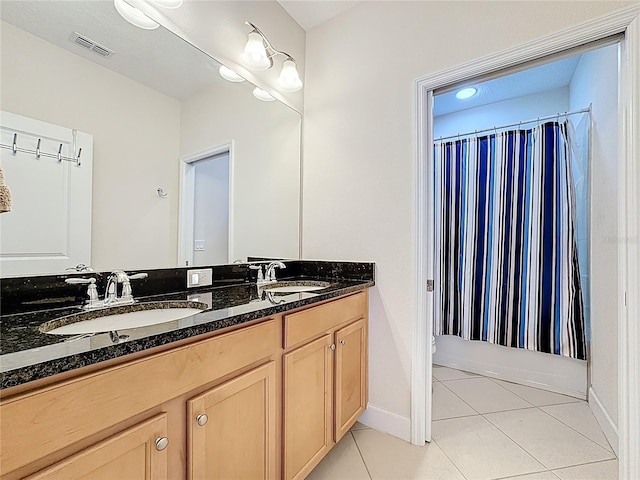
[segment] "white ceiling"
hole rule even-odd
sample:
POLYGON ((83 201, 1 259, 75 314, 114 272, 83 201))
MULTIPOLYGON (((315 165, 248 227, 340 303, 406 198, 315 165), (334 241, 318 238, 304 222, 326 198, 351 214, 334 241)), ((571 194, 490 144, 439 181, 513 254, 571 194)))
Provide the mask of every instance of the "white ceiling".
POLYGON ((456 99, 455 94, 459 89, 450 92, 434 96, 434 116, 442 115, 481 106, 513 98, 537 93, 569 85, 581 56, 577 55, 571 57, 484 82, 465 85, 475 87, 479 90, 473 97, 463 100, 456 99))
POLYGON ((276 0, 306 32, 317 26, 353 7, 362 1, 338 0, 276 0))
POLYGON ((152 30, 143 30, 128 23, 117 13, 112 0, 73 1, 59 0, 35 1, 15 0, 1 0, 0 5, 0 19, 73 53, 126 76, 174 98, 185 99, 214 82, 223 81, 218 73, 219 63, 163 27, 152 30), (114 51, 114 56, 104 58, 70 41, 69 37, 74 31, 114 51))
MULTIPOLYGON (((116 11, 111 0, 76 1, 58 0, 39 1, 1 0, 0 5, 0 15, 2 20, 69 51, 117 72, 177 99, 184 99, 216 81, 223 81, 217 73, 218 63, 213 59, 162 27, 154 30, 142 30, 127 23, 116 11), (75 31, 116 52, 109 58, 103 58, 69 41, 69 36, 75 31)), ((440 115, 569 85, 580 57, 572 57, 476 85, 479 90, 478 95, 463 101, 455 99, 455 91, 435 96, 434 115, 440 115)), ((309 29, 353 7, 360 1, 277 0, 303 28, 309 29)))

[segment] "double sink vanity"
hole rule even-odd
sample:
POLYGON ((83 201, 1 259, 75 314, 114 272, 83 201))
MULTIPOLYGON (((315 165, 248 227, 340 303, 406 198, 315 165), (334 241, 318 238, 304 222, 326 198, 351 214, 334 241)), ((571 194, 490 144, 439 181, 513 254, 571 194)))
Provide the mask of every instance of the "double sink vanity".
POLYGON ((2 478, 101 479, 214 479, 305 478, 362 414, 367 404, 367 351, 368 289, 374 285, 373 263, 287 261, 277 273, 280 280, 263 277, 261 263, 212 266, 208 284, 188 288, 188 268, 149 270, 125 287, 124 275, 114 288, 108 287, 111 272, 3 279, 0 351, 0 474, 2 478), (97 285, 102 297, 106 287, 106 299, 87 297, 87 285, 97 285), (64 282, 70 278, 83 278, 85 282, 64 282))

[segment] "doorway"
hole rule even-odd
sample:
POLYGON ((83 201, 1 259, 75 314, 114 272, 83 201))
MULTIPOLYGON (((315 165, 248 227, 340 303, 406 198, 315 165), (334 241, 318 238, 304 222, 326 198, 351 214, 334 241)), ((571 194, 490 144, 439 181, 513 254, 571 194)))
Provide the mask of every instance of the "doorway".
POLYGON ((417 160, 416 165, 416 258, 417 262, 415 334, 412 376, 412 443, 419 444, 430 439, 431 381, 432 370, 430 338, 433 331, 433 295, 427 293, 433 276, 433 260, 428 253, 433 247, 433 229, 429 229, 428 220, 433 218, 433 200, 429 195, 430 172, 433 168, 433 92, 486 75, 497 74, 505 69, 524 65, 599 40, 623 33, 621 62, 619 115, 620 135, 617 182, 620 200, 615 213, 620 220, 617 238, 620 246, 618 253, 618 288, 614 295, 619 306, 618 325, 619 350, 618 354, 619 382, 618 406, 619 410, 620 466, 621 478, 631 478, 640 468, 640 463, 633 453, 633 446, 638 442, 640 419, 636 408, 640 402, 637 378, 630 373, 629 366, 638 363, 640 340, 634 318, 639 313, 636 305, 625 301, 626 291, 638 295, 637 277, 640 265, 631 233, 637 231, 638 225, 637 215, 639 174, 634 167, 634 152, 640 151, 640 142, 633 134, 633 128, 640 119, 640 103, 633 99, 640 85, 640 17, 638 8, 630 8, 606 17, 498 54, 479 59, 471 63, 416 80, 417 115, 416 120, 417 160))
POLYGON ((228 263, 232 262, 232 171, 232 150, 230 145, 223 145, 183 159, 181 163, 181 194, 179 242, 179 264, 186 266, 203 266, 228 263))

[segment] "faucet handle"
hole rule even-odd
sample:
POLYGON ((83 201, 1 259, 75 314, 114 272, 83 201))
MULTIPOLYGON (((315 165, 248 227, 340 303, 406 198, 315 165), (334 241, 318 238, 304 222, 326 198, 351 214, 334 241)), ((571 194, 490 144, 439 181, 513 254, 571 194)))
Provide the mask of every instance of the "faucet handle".
POLYGON ((124 282, 123 280, 123 285, 121 299, 126 302, 133 302, 134 300, 132 294, 132 290, 131 286, 130 281, 131 280, 143 279, 148 277, 147 273, 142 272, 134 274, 130 275, 126 275, 124 282))
POLYGON ((256 280, 259 283, 264 282, 264 277, 262 274, 262 265, 249 265, 249 268, 252 270, 258 270, 258 276, 256 280))
POLYGON ((147 278, 148 277, 148 273, 140 272, 142 273, 131 274, 133 275, 128 275, 129 280, 134 280, 147 278))
POLYGON ((83 308, 86 309, 99 308, 99 298, 96 283, 96 279, 92 277, 93 278, 69 278, 65 279, 65 283, 72 284, 88 284, 87 293, 88 301, 83 308))
POLYGON ((96 279, 92 277, 90 278, 72 278, 74 277, 65 279, 65 283, 70 284, 95 284, 96 280, 96 279))

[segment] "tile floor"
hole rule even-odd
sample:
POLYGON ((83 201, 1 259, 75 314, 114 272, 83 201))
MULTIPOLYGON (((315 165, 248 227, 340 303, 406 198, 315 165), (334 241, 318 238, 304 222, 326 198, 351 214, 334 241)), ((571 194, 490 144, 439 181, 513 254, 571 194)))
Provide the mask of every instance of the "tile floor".
POLYGON ((618 464, 616 457, 586 403, 574 398, 484 377, 444 367, 434 366, 432 442, 421 448, 357 423, 307 478, 311 480, 441 480, 488 480, 492 479, 535 480, 616 480, 618 464))

